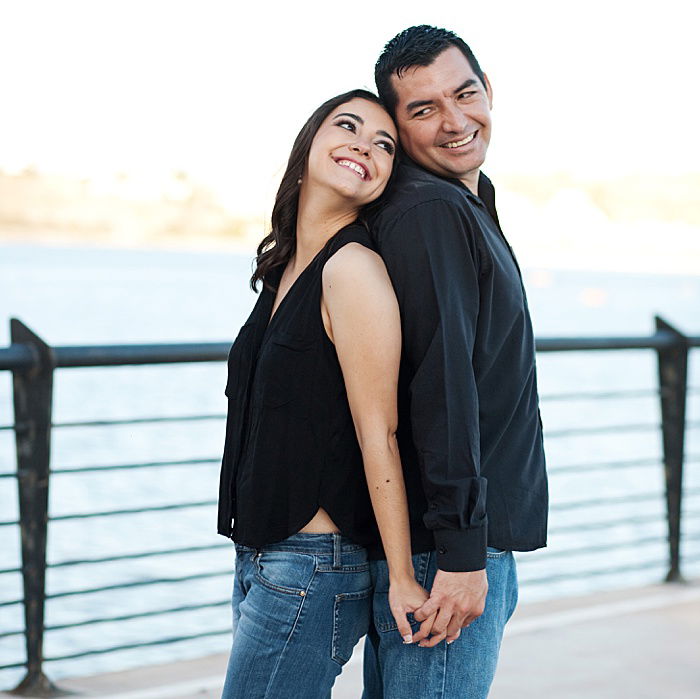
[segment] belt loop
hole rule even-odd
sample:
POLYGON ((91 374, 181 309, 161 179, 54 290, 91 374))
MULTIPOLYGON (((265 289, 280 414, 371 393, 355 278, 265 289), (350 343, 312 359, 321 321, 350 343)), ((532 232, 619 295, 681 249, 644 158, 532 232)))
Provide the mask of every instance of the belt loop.
POLYGON ((339 569, 342 567, 341 560, 341 535, 338 533, 333 533, 333 569, 339 569))

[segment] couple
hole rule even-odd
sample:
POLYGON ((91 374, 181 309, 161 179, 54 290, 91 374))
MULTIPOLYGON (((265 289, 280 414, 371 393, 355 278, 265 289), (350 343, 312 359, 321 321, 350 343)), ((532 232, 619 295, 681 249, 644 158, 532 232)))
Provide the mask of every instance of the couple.
POLYGON ((226 439, 221 471, 218 531, 237 543, 233 598, 233 642, 222 699, 325 699, 358 641, 364 636, 364 699, 486 697, 494 676, 503 630, 517 603, 517 577, 513 553, 546 546, 548 492, 536 382, 534 339, 519 267, 498 223, 492 184, 480 171, 491 136, 492 87, 467 45, 452 32, 423 25, 404 30, 387 44, 374 69, 379 97, 359 89, 328 100, 312 114, 294 143, 272 212, 272 231, 259 245, 251 286, 264 285, 252 312, 232 345, 228 360, 226 439))

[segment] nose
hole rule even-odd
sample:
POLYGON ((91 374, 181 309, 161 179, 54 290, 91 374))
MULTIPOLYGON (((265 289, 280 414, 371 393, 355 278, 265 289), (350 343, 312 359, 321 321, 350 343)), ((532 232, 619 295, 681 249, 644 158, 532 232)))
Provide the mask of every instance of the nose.
POLYGON ((464 131, 467 124, 467 119, 464 113, 455 105, 450 105, 443 113, 443 122, 442 126, 444 131, 451 133, 460 133, 464 131))
POLYGON ((368 157, 370 153, 370 148, 369 144, 363 141, 357 141, 349 146, 350 150, 354 152, 368 157))

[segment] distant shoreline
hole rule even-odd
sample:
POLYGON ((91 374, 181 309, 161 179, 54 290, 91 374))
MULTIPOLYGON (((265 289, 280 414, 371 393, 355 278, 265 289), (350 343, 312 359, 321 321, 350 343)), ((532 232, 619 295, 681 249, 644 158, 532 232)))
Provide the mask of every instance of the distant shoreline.
POLYGON ((22 244, 42 246, 73 247, 85 247, 105 249, 157 250, 226 252, 255 254, 257 246, 262 238, 255 239, 251 236, 173 235, 150 236, 146 239, 107 233, 67 233, 60 231, 0 230, 0 244, 22 244))
MULTIPOLYGON (((536 241, 531 245, 523 238, 512 236, 511 241, 521 267, 531 270, 563 270, 700 277, 700 250, 694 255, 678 254, 662 258, 647 251, 625 250, 623 257, 611 255, 600 257, 593 248, 586 251, 590 254, 582 254, 581 250, 563 250, 549 249, 540 241, 536 241)), ((179 235, 152 236, 148 238, 133 238, 111 234, 84 233, 70 234, 60 231, 0 230, 0 245, 10 244, 100 249, 184 252, 216 252, 245 255, 255 257, 257 246, 262 238, 256 240, 251 236, 240 237, 179 235)))

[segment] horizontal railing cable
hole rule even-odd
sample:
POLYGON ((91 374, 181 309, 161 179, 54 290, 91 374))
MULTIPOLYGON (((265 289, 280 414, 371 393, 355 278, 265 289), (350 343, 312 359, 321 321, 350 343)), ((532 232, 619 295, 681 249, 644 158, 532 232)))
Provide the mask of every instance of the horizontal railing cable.
POLYGON ((563 534, 568 534, 573 532, 590 531, 628 525, 662 524, 666 524, 666 519, 664 513, 660 513, 654 517, 647 515, 643 516, 623 517, 594 522, 577 522, 566 525, 553 526, 548 529, 548 535, 551 536, 563 534))
POLYGON ((564 472, 587 473, 596 470, 612 470, 637 467, 658 466, 662 460, 662 456, 655 457, 601 462, 597 462, 578 464, 549 464, 547 468, 548 474, 555 474, 564 472))
POLYGON ((87 594, 92 594, 123 589, 127 589, 162 584, 173 584, 193 580, 203 579, 222 576, 229 576, 233 573, 231 567, 227 569, 186 575, 170 578, 154 578, 143 580, 131 581, 91 588, 86 588, 46 594, 46 599, 56 599, 87 594))
POLYGON ((194 458, 177 460, 157 461, 96 466, 64 467, 50 470, 50 474, 60 474, 95 473, 103 471, 123 470, 185 466, 196 466, 214 464, 220 463, 221 457, 214 458, 194 458))
POLYGON ((134 418, 109 419, 78 421, 71 421, 56 423, 52 423, 52 428, 94 427, 101 426, 127 425, 178 422, 186 421, 191 422, 197 421, 220 420, 227 416, 221 413, 214 413, 212 414, 204 414, 177 416, 166 416, 156 417, 134 418))
MULTIPOLYGON (((604 543, 587 546, 552 550, 548 555, 547 549, 544 549, 542 554, 536 559, 523 559, 523 562, 537 564, 544 560, 555 558, 593 554, 605 551, 610 551, 633 546, 641 546, 649 544, 666 544, 666 541, 662 535, 644 537, 633 540, 610 543, 604 543)), ((519 559, 518 564, 522 562, 519 559)))
POLYGON ((13 663, 0 665, 0 670, 7 670, 11 669, 26 668, 27 664, 26 660, 22 662, 17 662, 13 663))
POLYGON ((215 544, 185 547, 161 550, 146 551, 115 555, 96 558, 89 558, 66 560, 47 564, 47 568, 58 568, 82 565, 98 564, 117 561, 141 559, 160 556, 202 552, 202 551, 223 550, 232 548, 228 544, 223 543, 219 544, 215 544))
MULTIPOLYGON (((130 581, 90 588, 85 588, 46 594, 45 599, 57 599, 97 593, 142 587, 161 584, 173 584, 195 580, 224 576, 230 576, 232 572, 231 568, 226 569, 166 578, 151 578, 144 580, 130 581)), ((8 607, 24 603, 23 599, 0 601, 0 607, 8 607)))
MULTIPOLYGON (((212 608, 227 606, 231 603, 229 599, 225 600, 211 601, 211 602, 159 609, 108 617, 100 617, 82 620, 77 622, 54 625, 45 625, 44 631, 56 631, 69 629, 104 623, 109 623, 126 621, 155 616, 161 616, 167 614, 180 613, 212 608)), ((0 638, 4 638, 12 636, 24 635, 24 629, 0 633, 0 638)))
POLYGON ((549 507, 550 511, 559 511, 616 504, 621 504, 635 502, 642 502, 652 500, 660 500, 664 495, 660 492, 655 492, 651 493, 642 493, 600 498, 575 500, 551 503, 549 507))
POLYGON ((586 400, 630 399, 642 398, 647 397, 658 398, 659 394, 659 389, 623 389, 625 390, 575 392, 555 394, 539 394, 539 402, 570 401, 586 400))
POLYGON ((65 521, 72 520, 115 516, 177 510, 216 505, 216 500, 200 501, 168 504, 138 508, 133 508, 81 513, 73 513, 48 517, 50 521, 65 521))
POLYGON ((583 576, 594 576, 611 575, 648 569, 659 567, 665 567, 669 564, 667 559, 651 559, 653 560, 639 562, 634 564, 595 569, 578 570, 565 573, 552 574, 539 577, 523 577, 519 582, 523 585, 535 585, 549 583, 557 581, 569 580, 573 578, 580 578, 583 576))
POLYGON ((96 649, 91 649, 77 653, 49 657, 45 658, 45 662, 50 662, 70 660, 94 655, 159 645, 164 645, 172 643, 215 636, 231 634, 231 627, 228 628, 179 636, 163 638, 155 640, 96 649))
MULTIPOLYGON (((650 500, 662 499, 664 496, 661 491, 656 493, 634 493, 623 496, 616 496, 603 498, 582 500, 575 500, 558 503, 554 503, 550 505, 550 510, 566 510, 584 507, 594 507, 615 504, 620 504, 636 502, 642 502, 650 500)), ((684 495, 691 496, 700 495, 700 487, 690 488, 684 490, 684 495)))
POLYGON ((660 423, 627 423, 629 424, 606 425, 600 425, 574 428, 560 429, 548 429, 546 426, 543 431, 545 437, 549 439, 554 438, 584 435, 629 432, 657 432, 661 427, 660 423))

